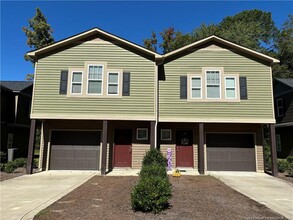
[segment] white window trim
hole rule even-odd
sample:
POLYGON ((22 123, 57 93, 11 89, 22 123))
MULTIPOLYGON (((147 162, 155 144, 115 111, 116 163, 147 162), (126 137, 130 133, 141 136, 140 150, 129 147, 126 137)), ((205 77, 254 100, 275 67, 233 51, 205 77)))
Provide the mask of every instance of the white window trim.
POLYGON ((103 83, 104 74, 105 66, 102 64, 93 64, 89 63, 87 66, 87 72, 86 77, 87 81, 86 94, 90 96, 102 96, 103 94, 103 86, 104 88, 103 83), (91 66, 102 66, 102 79, 98 79, 92 80, 94 79, 89 79, 89 67, 91 66), (89 93, 88 90, 89 82, 90 80, 95 81, 101 81, 101 93, 89 93))
POLYGON ((172 139, 172 130, 170 129, 161 129, 161 139, 163 141, 171 141, 172 139), (162 134, 164 131, 169 131, 170 137, 167 139, 163 139, 163 135, 162 134))
POLYGON ((70 89, 70 95, 81 95, 83 91, 83 71, 76 70, 72 70, 71 72, 71 76, 70 89), (73 84, 81 84, 81 92, 79 93, 74 93, 72 92, 72 88, 73 84), (81 82, 77 83, 78 82, 73 82, 73 77, 74 73, 80 73, 82 74, 81 78, 81 82))
MULTIPOLYGON (((112 96, 119 96, 120 94, 119 95, 120 91, 120 84, 119 86, 120 82, 120 77, 121 73, 118 71, 108 71, 107 74, 107 95, 112 96), (113 73, 116 74, 116 73, 118 74, 117 89, 117 94, 109 94, 109 83, 110 85, 109 80, 109 75, 113 73)), ((113 84, 115 83, 110 83, 113 84)))
POLYGON ((278 117, 280 117, 284 116, 284 109, 283 98, 279 98, 278 100, 277 98, 277 111, 278 117), (282 105, 280 107, 279 105, 279 101, 281 101, 282 105), (282 114, 280 114, 280 109, 282 109, 282 114))
POLYGON ((205 95, 206 99, 211 100, 220 100, 222 97, 222 91, 221 93, 222 88, 221 83, 222 85, 221 78, 221 70, 215 69, 206 69, 205 72, 205 95), (208 98, 207 93, 208 84, 207 83, 207 72, 210 71, 218 71, 219 73, 219 94, 220 92, 219 96, 220 94, 219 98, 208 98))
POLYGON ((237 91, 237 78, 234 76, 226 76, 224 77, 225 85, 225 99, 229 99, 227 100, 233 99, 237 99, 237 94, 238 96, 237 91), (235 93, 235 97, 232 98, 228 97, 227 98, 226 89, 228 88, 234 88, 235 93), (228 78, 234 78, 234 80, 235 84, 234 85, 236 86, 232 87, 227 87, 226 80, 228 78))
POLYGON ((139 140, 148 140, 148 128, 137 128, 136 135, 136 139, 139 140), (146 137, 140 138, 138 136, 138 132, 139 130, 143 130, 146 131, 146 137))
POLYGON ((190 99, 202 99, 202 89, 203 91, 202 86, 203 88, 202 83, 202 77, 200 76, 191 76, 190 79, 190 99), (200 78, 200 85, 201 83, 200 87, 192 87, 192 79, 195 78, 200 78), (200 88, 200 97, 192 97, 192 89, 195 88, 200 88))

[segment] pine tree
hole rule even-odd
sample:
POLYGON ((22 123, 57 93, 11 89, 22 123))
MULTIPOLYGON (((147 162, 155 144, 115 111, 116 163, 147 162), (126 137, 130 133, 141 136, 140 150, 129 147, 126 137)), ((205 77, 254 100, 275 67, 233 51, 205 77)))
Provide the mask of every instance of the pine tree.
MULTIPOLYGON (((41 12, 40 8, 36 8, 36 13, 34 17, 28 20, 29 25, 27 27, 23 27, 22 29, 27 37, 27 44, 30 48, 34 49, 38 49, 48 45, 54 43, 54 39, 52 35, 53 31, 51 27, 47 22, 47 20, 43 13, 41 12)), ((31 61, 34 65, 34 60, 33 60, 25 54, 24 58, 26 59, 24 60, 31 61)))

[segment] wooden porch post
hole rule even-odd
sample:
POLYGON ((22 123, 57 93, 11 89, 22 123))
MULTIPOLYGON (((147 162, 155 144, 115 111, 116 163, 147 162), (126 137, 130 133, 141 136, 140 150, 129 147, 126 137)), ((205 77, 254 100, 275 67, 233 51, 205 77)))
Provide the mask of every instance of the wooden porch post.
POLYGON ((150 142, 151 148, 155 148, 155 140, 156 142, 155 137, 155 121, 151 121, 150 126, 150 142))
POLYGON ((106 168, 107 152, 107 137, 108 125, 108 121, 106 120, 103 121, 102 139, 102 154, 101 169, 101 173, 102 175, 106 175, 106 168))
POLYGON ((277 160, 276 143, 275 126, 274 124, 270 124, 270 132, 271 146, 270 151, 271 149, 271 163, 272 175, 276 177, 277 175, 278 177, 278 167, 277 160))
POLYGON ((33 119, 31 121, 30 129, 30 133, 28 149, 27 165, 26 168, 26 174, 32 174, 33 172, 33 163, 34 159, 35 139, 36 121, 37 120, 33 119))
POLYGON ((204 170, 204 125, 203 123, 199 123, 199 141, 198 156, 199 172, 199 173, 203 175, 205 173, 204 170))

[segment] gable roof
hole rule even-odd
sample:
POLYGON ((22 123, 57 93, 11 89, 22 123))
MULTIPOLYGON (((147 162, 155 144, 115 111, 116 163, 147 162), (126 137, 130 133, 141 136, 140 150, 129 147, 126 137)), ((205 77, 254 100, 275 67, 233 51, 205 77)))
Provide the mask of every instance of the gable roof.
POLYGON ((86 39, 97 36, 100 36, 110 41, 117 42, 122 45, 132 48, 146 55, 152 57, 154 61, 156 56, 160 56, 160 54, 156 53, 145 48, 141 46, 129 41, 115 35, 109 33, 103 30, 96 27, 86 31, 70 37, 56 42, 52 44, 39 49, 33 50, 28 52, 27 55, 34 59, 38 57, 39 56, 46 54, 52 51, 57 50, 63 47, 68 45, 72 45, 86 39))
POLYGON ((166 63, 170 60, 175 57, 182 56, 181 54, 185 54, 191 52, 195 49, 199 49, 209 43, 215 42, 225 46, 225 47, 232 48, 243 53, 270 63, 270 64, 279 63, 279 60, 255 51, 228 41, 214 35, 195 42, 163 55, 160 54, 147 49, 139 45, 107 32, 96 27, 86 31, 62 40, 56 42, 52 44, 39 49, 33 50, 28 52, 27 55, 34 59, 38 59, 39 56, 43 56, 66 46, 74 46, 75 43, 78 43, 84 40, 99 36, 104 38, 110 41, 119 43, 119 45, 125 46, 141 53, 154 61, 156 61, 157 65, 166 63))
POLYGON ((226 47, 234 49, 248 55, 261 59, 261 60, 269 62, 271 64, 275 63, 279 63, 279 60, 278 60, 274 58, 255 51, 245 47, 236 44, 229 41, 223 39, 214 35, 211 36, 195 42, 183 47, 163 55, 164 59, 172 59, 172 57, 177 57, 181 55, 179 54, 185 54, 189 52, 191 52, 190 53, 194 51, 194 49, 199 49, 203 47, 209 43, 214 43, 212 42, 218 43, 226 47))
POLYGON ((33 85, 33 82, 27 81, 0 81, 1 88, 2 87, 3 87, 14 92, 19 92, 33 85))
POLYGON ((286 85, 291 88, 293 88, 293 78, 276 78, 274 79, 286 85))

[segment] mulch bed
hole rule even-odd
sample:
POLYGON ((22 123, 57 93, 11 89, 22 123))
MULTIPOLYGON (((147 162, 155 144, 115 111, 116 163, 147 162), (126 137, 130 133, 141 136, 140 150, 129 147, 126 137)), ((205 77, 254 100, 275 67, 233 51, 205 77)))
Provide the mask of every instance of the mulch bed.
POLYGON ((18 168, 12 173, 10 173, 0 172, 0 181, 2 181, 14 178, 20 176, 25 175, 26 173, 26 172, 25 168, 18 168))
POLYGON ((138 181, 138 177, 107 177, 95 176, 84 184, 39 213, 34 219, 42 220, 52 219, 56 220, 61 219, 112 219, 110 220, 139 219, 149 220, 156 219, 237 219, 282 219, 282 217, 268 208, 252 200, 230 188, 220 181, 210 176, 182 176, 178 178, 170 177, 170 180, 173 186, 173 196, 170 200, 170 208, 162 213, 158 214, 135 212, 131 209, 130 193, 132 188, 138 181))

